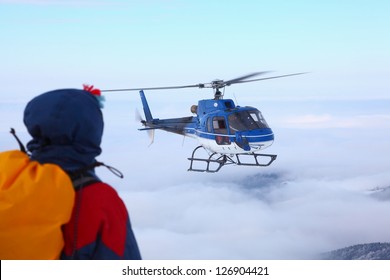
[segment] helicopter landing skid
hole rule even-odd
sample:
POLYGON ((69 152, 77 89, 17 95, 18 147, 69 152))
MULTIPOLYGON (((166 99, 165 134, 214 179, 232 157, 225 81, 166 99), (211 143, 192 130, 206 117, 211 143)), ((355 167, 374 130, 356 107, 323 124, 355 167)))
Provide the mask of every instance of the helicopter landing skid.
POLYGON ((262 167, 271 165, 273 161, 277 158, 277 155, 248 153, 249 154, 236 154, 232 155, 220 154, 215 152, 211 154, 208 158, 198 158, 194 157, 195 153, 199 148, 204 148, 201 146, 199 146, 193 150, 192 157, 187 159, 190 160, 190 166, 188 171, 205 172, 214 173, 218 172, 223 166, 233 164, 241 166, 258 166, 262 167), (194 167, 194 162, 202 162, 206 165, 202 168, 194 167), (245 158, 251 158, 253 162, 245 162, 241 160, 245 158), (265 162, 263 162, 259 159, 269 159, 265 162))

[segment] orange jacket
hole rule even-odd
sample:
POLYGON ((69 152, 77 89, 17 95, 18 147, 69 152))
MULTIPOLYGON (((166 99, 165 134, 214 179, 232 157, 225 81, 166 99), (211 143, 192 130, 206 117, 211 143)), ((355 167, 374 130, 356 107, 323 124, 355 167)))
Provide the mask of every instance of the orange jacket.
POLYGON ((75 197, 75 192, 71 181, 67 174, 59 167, 53 164, 40 164, 35 161, 31 161, 27 155, 19 151, 8 151, 0 153, 0 259, 58 259, 64 246, 64 241, 61 227, 69 221, 71 216, 75 197))

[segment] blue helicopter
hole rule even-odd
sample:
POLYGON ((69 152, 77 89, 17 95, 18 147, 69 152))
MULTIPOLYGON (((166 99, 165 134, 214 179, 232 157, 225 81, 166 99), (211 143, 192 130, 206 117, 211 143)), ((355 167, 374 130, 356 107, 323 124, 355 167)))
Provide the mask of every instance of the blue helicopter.
POLYGON ((139 91, 144 111, 145 119, 139 119, 144 127, 138 130, 149 130, 154 138, 154 131, 158 129, 190 137, 198 140, 199 145, 194 149, 190 158, 190 166, 188 171, 209 172, 218 172, 223 166, 232 164, 242 166, 270 166, 278 155, 258 153, 259 151, 271 146, 274 140, 274 134, 259 110, 250 106, 236 106, 232 99, 223 99, 225 87, 234 84, 251 82, 305 74, 299 73, 255 79, 250 78, 268 73, 267 71, 250 74, 226 81, 220 80, 215 80, 210 83, 201 83, 192 85, 160 87, 102 90, 103 91, 139 91), (191 106, 191 112, 195 116, 165 119, 154 118, 149 107, 144 90, 157 90, 191 88, 212 88, 214 92, 214 99, 199 100, 197 105, 191 106), (207 153, 201 152, 203 156, 197 156, 201 149, 207 153))

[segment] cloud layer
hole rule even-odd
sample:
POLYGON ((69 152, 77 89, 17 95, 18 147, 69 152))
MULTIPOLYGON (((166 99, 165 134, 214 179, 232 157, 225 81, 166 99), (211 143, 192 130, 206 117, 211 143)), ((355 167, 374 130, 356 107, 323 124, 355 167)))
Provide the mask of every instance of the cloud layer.
POLYGON ((381 201, 358 189, 354 189, 351 180, 325 180, 288 178, 294 174, 260 174, 252 176, 235 176, 235 182, 219 180, 204 182, 178 183, 177 185, 161 186, 161 190, 151 190, 123 193, 131 212, 144 257, 155 259, 215 259, 306 259, 315 258, 319 253, 353 244, 380 241, 387 241, 390 233, 390 225, 387 221, 386 214, 390 209, 389 200, 381 201))

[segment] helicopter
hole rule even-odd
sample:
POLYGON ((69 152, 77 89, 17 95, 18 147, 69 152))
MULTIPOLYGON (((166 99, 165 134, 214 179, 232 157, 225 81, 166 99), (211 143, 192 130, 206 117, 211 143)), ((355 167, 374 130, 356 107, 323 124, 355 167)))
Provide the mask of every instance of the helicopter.
POLYGON ((298 73, 254 79, 249 79, 270 72, 264 71, 249 74, 225 81, 217 79, 209 83, 201 83, 190 85, 141 88, 117 89, 102 90, 102 92, 125 91, 139 91, 144 113, 146 119, 138 118, 144 127, 138 130, 151 132, 152 142, 153 144, 154 133, 157 129, 190 137, 198 140, 199 145, 195 148, 189 158, 190 164, 188 171, 206 172, 213 173, 217 172, 225 165, 256 166, 262 167, 271 165, 278 156, 273 154, 264 154, 258 152, 272 145, 274 138, 274 133, 259 110, 251 106, 237 106, 232 99, 223 99, 225 87, 230 85, 300 75, 306 73, 298 73), (183 89, 184 88, 211 88, 214 92, 214 99, 199 100, 197 105, 192 105, 190 111, 194 116, 164 119, 154 118, 149 107, 144 91, 151 90, 183 89), (199 152, 204 156, 198 156, 199 152), (200 152, 201 149, 207 153, 200 152))

